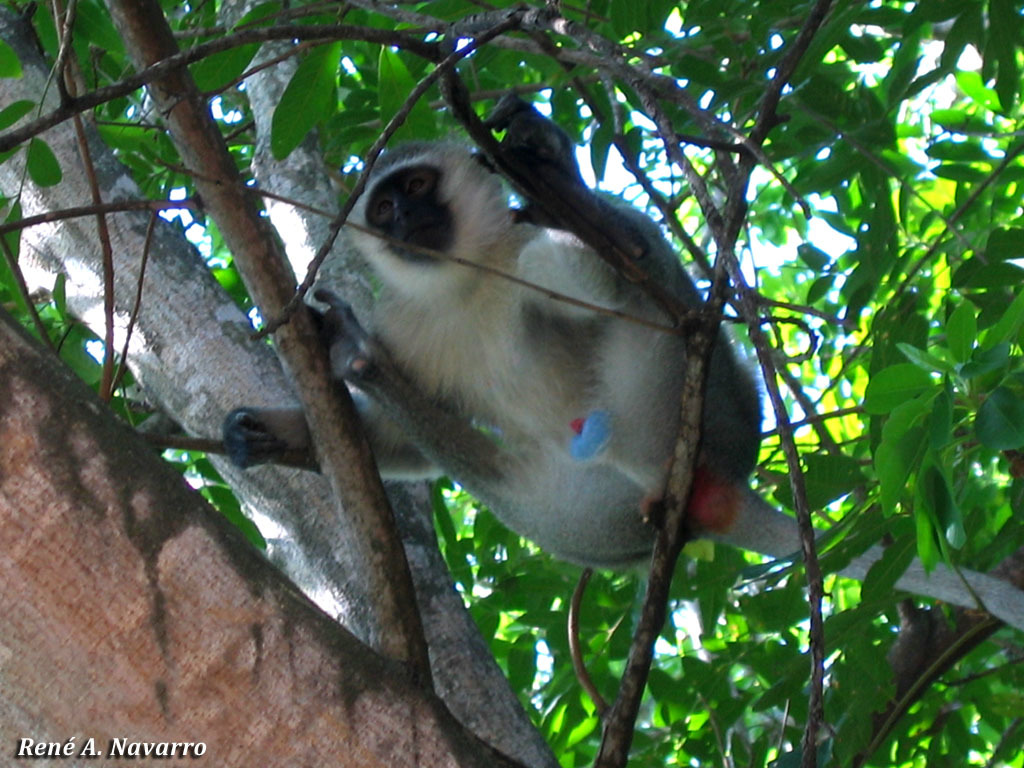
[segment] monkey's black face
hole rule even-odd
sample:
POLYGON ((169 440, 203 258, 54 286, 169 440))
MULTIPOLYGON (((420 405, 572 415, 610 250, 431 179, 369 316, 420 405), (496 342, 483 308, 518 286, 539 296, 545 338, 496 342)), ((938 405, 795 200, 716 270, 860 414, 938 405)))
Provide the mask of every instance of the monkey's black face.
MULTIPOLYGON (((385 177, 374 187, 368 203, 366 216, 369 225, 387 236, 414 246, 444 252, 451 245, 453 238, 451 213, 446 205, 439 200, 438 195, 441 173, 437 168, 427 165, 417 165, 400 169, 385 177)), ((401 250, 403 257, 415 260, 432 260, 431 256, 422 252, 401 250)))

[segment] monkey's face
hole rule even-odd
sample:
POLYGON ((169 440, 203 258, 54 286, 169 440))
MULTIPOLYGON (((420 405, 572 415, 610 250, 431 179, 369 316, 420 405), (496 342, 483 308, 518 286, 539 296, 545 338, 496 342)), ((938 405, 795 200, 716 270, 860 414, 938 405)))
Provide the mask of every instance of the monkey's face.
POLYGON ((421 249, 445 252, 451 247, 453 239, 453 220, 448 204, 439 197, 443 171, 427 164, 417 164, 401 168, 387 175, 374 185, 365 210, 367 224, 388 237, 415 247, 409 249, 395 248, 402 257, 413 261, 430 260, 435 258, 421 249))
POLYGON ((474 262, 512 271, 524 238, 530 236, 529 228, 514 225, 501 179, 481 164, 465 144, 438 142, 405 144, 382 155, 374 169, 367 190, 350 213, 352 222, 360 226, 347 232, 347 241, 363 256, 386 286, 406 298, 429 302, 446 300, 479 281, 480 271, 465 268, 465 262, 474 262))

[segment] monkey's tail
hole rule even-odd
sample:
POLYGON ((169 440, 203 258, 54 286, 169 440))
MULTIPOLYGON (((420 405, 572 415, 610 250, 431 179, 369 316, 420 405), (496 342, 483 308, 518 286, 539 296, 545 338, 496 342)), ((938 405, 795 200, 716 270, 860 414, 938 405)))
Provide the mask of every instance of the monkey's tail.
MULTIPOLYGON (((985 610, 1015 628, 1024 631, 1024 591, 1001 578, 964 569, 953 570, 941 563, 931 572, 927 572, 916 557, 894 584, 897 589, 968 608, 985 610)), ((715 534, 713 538, 724 543, 776 558, 800 558, 800 542, 796 521, 768 504, 749 489, 744 493, 732 528, 726 533, 715 534)), ((840 569, 841 575, 862 581, 872 565, 882 557, 884 550, 881 546, 873 546, 840 569)))

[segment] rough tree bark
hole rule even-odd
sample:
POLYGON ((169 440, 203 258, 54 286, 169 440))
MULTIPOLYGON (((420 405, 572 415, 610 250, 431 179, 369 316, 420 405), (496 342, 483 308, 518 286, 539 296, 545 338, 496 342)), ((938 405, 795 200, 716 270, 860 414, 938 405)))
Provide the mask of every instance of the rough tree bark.
POLYGON ((74 737, 71 753, 89 765, 86 743, 107 756, 113 738, 166 750, 173 743, 203 744, 204 758, 215 765, 515 766, 467 732, 436 697, 410 681, 406 667, 377 655, 313 605, 194 492, 53 357, 30 340, 5 312, 0 315, 0 513, 0 691, 0 742, 7 757, 27 757, 25 741, 66 744, 74 737))

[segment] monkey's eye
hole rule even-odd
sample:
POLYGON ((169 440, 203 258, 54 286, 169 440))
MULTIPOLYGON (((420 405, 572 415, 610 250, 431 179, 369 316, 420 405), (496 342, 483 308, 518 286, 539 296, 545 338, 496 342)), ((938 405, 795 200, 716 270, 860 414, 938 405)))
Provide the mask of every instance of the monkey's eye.
POLYGON ((394 204, 391 198, 385 196, 377 199, 373 207, 371 217, 374 223, 379 224, 385 223, 391 218, 394 207, 394 204))
POLYGON ((420 197, 428 194, 433 191, 437 180, 437 175, 427 170, 420 170, 409 175, 406 181, 405 191, 409 196, 420 197))

